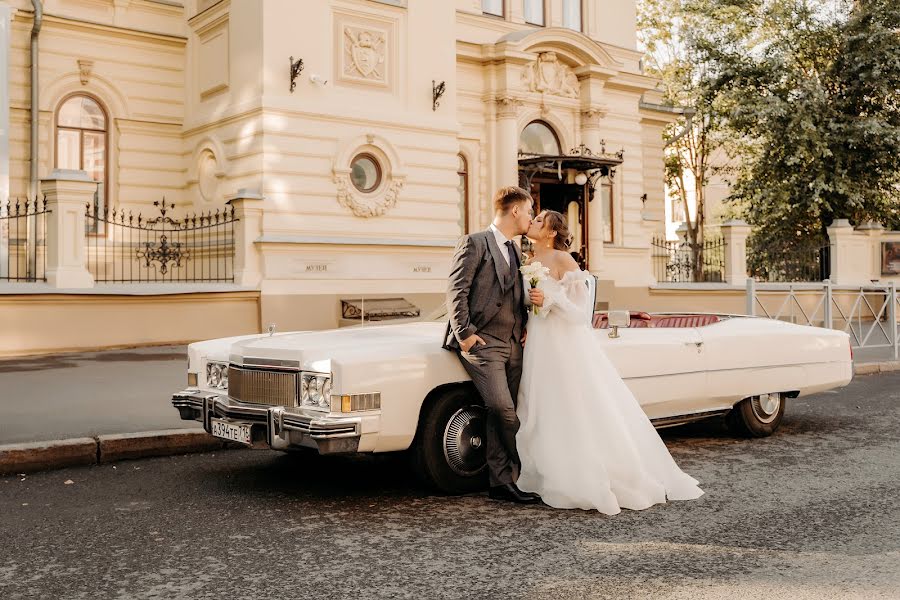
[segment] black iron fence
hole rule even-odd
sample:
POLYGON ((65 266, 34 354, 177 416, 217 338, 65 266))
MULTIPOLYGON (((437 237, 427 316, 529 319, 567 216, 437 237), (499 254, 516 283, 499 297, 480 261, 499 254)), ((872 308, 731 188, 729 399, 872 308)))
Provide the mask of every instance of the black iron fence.
POLYGON ((234 282, 234 224, 236 220, 233 207, 176 218, 168 214, 175 206, 164 201, 154 202, 159 214, 151 218, 117 209, 108 210, 87 205, 86 218, 86 229, 103 233, 86 235, 87 267, 97 283, 212 282, 234 282))
POLYGON ((653 236, 651 244, 651 257, 657 282, 669 282, 673 283, 686 282, 698 283, 705 282, 725 282, 725 240, 721 236, 709 238, 698 244, 693 244, 688 241, 668 241, 662 236, 653 236))
POLYGON ((47 218, 46 197, 33 200, 9 200, 4 204, 0 204, 0 281, 26 282, 31 281, 46 281, 46 226, 47 218))
POLYGON ((830 277, 830 246, 828 241, 816 238, 796 241, 790 244, 782 243, 774 243, 758 234, 748 239, 747 254, 748 274, 756 280, 764 282, 814 282, 823 281, 830 277))

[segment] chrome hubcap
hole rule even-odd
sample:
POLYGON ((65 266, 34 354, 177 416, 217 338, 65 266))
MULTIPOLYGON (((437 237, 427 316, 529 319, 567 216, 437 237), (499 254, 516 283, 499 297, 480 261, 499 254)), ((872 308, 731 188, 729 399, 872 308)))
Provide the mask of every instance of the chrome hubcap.
POLYGON ((762 394, 752 398, 751 403, 754 414, 762 423, 770 423, 776 419, 781 405, 782 399, 780 393, 772 393, 768 394, 762 394))
POLYGON ((486 468, 484 436, 485 424, 485 409, 478 406, 468 406, 459 410, 451 416, 445 429, 443 440, 444 455, 447 463, 454 472, 463 476, 474 476, 486 468))

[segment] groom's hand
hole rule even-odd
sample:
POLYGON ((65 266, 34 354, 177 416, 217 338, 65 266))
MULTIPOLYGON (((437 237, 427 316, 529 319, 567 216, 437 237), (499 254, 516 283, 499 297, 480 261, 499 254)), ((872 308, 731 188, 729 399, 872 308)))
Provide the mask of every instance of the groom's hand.
POLYGON ((529 295, 531 303, 539 307, 543 305, 544 299, 544 295, 543 291, 539 288, 531 288, 529 291, 529 295))
POLYGON ((460 347, 463 352, 468 352, 477 344, 485 345, 486 343, 481 337, 476 334, 474 334, 466 339, 460 341, 460 347))

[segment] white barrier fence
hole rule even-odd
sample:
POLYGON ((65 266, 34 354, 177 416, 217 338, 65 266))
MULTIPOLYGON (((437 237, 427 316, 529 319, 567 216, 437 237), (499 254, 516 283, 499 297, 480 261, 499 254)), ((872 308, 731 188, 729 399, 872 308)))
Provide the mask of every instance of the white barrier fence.
POLYGON ((800 324, 842 330, 850 335, 851 345, 855 348, 888 348, 892 350, 893 358, 897 360, 900 347, 898 337, 897 310, 900 305, 896 283, 882 284, 874 283, 864 286, 836 285, 828 281, 812 283, 760 283, 748 278, 746 286, 747 314, 800 324))

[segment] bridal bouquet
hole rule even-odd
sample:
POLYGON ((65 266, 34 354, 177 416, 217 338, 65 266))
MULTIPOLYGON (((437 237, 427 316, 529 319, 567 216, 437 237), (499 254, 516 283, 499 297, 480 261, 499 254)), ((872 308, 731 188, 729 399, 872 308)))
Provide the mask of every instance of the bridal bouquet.
MULTIPOLYGON (((549 274, 549 268, 543 266, 541 262, 536 261, 520 267, 520 271, 529 282, 532 289, 537 288, 539 283, 547 278, 549 274)), ((533 305, 532 308, 533 314, 537 315, 540 307, 533 305)))

